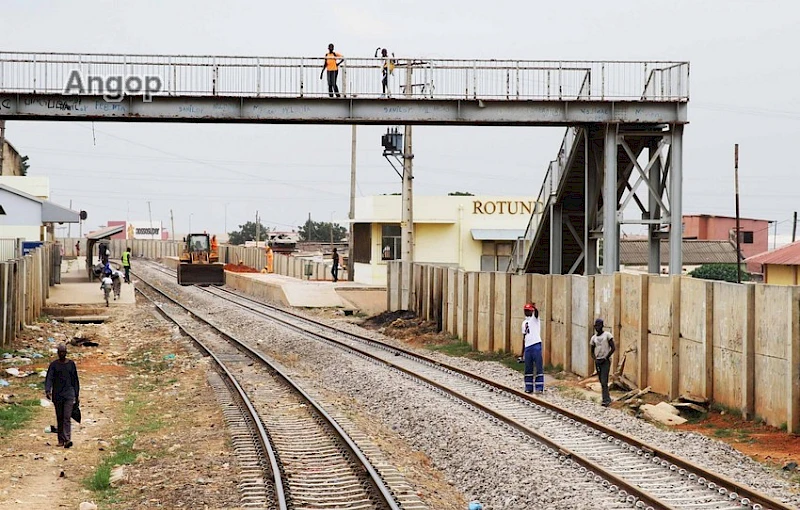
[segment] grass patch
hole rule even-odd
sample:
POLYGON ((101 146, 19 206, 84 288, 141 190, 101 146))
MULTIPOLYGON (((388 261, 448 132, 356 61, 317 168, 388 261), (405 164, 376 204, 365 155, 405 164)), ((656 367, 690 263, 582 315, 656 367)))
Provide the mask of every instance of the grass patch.
POLYGON ((86 481, 85 486, 94 492, 107 492, 111 490, 110 478, 111 470, 118 465, 124 465, 133 463, 137 459, 137 454, 132 448, 136 439, 136 435, 132 433, 128 433, 114 443, 114 454, 105 458, 90 477, 86 481))
POLYGON ((728 438, 732 437, 734 433, 732 430, 728 429, 716 429, 713 433, 714 436, 718 438, 728 438))
POLYGON ((18 403, 13 403, 0 407, 0 432, 6 433, 24 426, 33 416, 40 406, 40 401, 35 399, 24 400, 18 403))
MULTIPOLYGON (((684 416, 687 420, 687 424, 698 424, 703 422, 707 417, 708 413, 705 412, 701 413, 697 412, 693 412, 688 416, 684 416)), ((713 427, 713 424, 705 423, 704 426, 707 427, 713 427)))
POLYGON ((456 340, 452 342, 441 344, 431 344, 424 346, 428 349, 455 357, 463 357, 479 361, 495 361, 500 363, 507 367, 524 374, 524 365, 517 361, 517 357, 513 354, 499 351, 491 352, 481 352, 473 349, 470 344, 456 340))
POLYGON ((721 414, 728 414, 735 417, 741 417, 741 410, 736 408, 715 402, 710 405, 711 409, 720 413, 721 414))

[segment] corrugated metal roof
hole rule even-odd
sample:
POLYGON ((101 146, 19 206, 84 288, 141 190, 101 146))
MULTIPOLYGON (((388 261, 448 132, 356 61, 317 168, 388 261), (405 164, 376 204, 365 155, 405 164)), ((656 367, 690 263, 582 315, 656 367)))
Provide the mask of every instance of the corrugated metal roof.
MULTIPOLYGON (((727 241, 691 240, 683 240, 682 245, 683 265, 698 265, 716 263, 737 263, 737 256, 735 246, 727 241)), ((649 255, 648 240, 627 240, 623 239, 620 243, 620 264, 631 266, 643 266, 648 264, 649 255)), ((662 240, 660 246, 660 254, 662 266, 669 263, 669 245, 668 240, 662 240)))
POLYGON ((747 264, 752 263, 778 265, 800 265, 800 240, 778 249, 761 253, 746 259, 747 264))
POLYGON ((124 224, 107 227, 87 234, 87 239, 94 240, 98 240, 106 238, 118 233, 123 232, 125 228, 124 224))

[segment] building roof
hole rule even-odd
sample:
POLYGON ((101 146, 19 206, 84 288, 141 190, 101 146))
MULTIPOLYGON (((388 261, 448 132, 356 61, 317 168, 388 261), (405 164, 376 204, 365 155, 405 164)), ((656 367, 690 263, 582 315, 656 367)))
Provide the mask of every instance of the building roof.
POLYGON ((79 212, 61 206, 50 201, 39 198, 24 192, 16 188, 0 183, 0 191, 5 191, 16 195, 31 201, 41 204, 42 208, 42 212, 41 219, 42 223, 79 223, 80 219, 79 212))
MULTIPOLYGON (((737 253, 734 245, 727 241, 701 240, 683 240, 682 245, 683 265, 697 265, 717 263, 737 263, 737 253)), ((630 240, 622 239, 620 243, 620 264, 631 266, 642 266, 648 264, 649 255, 648 240, 630 240)), ((668 240, 662 240, 660 246, 661 265, 666 265, 669 261, 669 245, 668 240)))
POLYGON ((493 229, 483 229, 475 228, 470 230, 473 239, 477 241, 489 240, 498 241, 516 241, 517 239, 525 234, 525 229, 503 229, 499 228, 493 229))
POLYGON ((798 241, 777 249, 761 253, 745 259, 748 264, 755 263, 764 265, 768 264, 773 265, 800 265, 800 241, 798 241))
POLYGON ((87 234, 87 239, 92 240, 98 240, 110 237, 114 235, 124 231, 126 225, 123 224, 106 227, 101 229, 87 234))
MULTIPOLYGON (((735 220, 735 216, 718 215, 708 214, 685 214, 681 217, 684 218, 696 217, 705 218, 719 218, 726 219, 735 220)), ((756 221, 772 223, 772 220, 761 219, 740 217, 740 220, 756 221)))

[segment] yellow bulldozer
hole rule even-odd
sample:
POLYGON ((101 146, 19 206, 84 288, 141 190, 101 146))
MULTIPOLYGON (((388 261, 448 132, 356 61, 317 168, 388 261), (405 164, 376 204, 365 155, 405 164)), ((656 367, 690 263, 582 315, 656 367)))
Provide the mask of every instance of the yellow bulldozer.
POLYGON ((178 268, 177 277, 178 285, 195 285, 202 286, 215 285, 220 286, 225 284, 224 264, 219 263, 218 254, 212 249, 209 234, 190 234, 185 237, 185 243, 178 268))

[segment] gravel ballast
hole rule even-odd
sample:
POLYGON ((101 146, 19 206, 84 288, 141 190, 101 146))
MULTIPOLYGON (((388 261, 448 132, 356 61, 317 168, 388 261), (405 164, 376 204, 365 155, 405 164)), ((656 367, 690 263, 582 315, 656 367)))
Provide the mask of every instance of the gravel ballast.
MULTIPOLYGON (((413 447, 426 453, 437 468, 443 471, 451 482, 468 496, 484 503, 485 508, 519 508, 531 505, 548 508, 599 508, 613 503, 601 499, 606 495, 598 483, 585 483, 576 471, 541 453, 538 448, 505 426, 496 425, 481 415, 393 371, 273 325, 197 289, 178 286, 165 275, 143 270, 144 275, 191 296, 192 304, 230 332, 259 346, 265 353, 279 360, 292 359, 297 361, 286 366, 305 384, 348 397, 336 400, 340 412, 366 415, 393 430, 413 447)), ((776 471, 759 464, 725 444, 694 433, 664 431, 617 410, 603 408, 594 403, 563 397, 554 389, 547 389, 544 399, 650 443, 735 480, 743 480, 756 489, 791 504, 800 504, 800 496, 791 493, 799 487, 776 476, 776 471)), ((497 363, 483 362, 420 351, 426 355, 513 387, 521 385, 521 375, 497 363)), ((337 320, 337 326, 408 349, 406 344, 337 320)))

